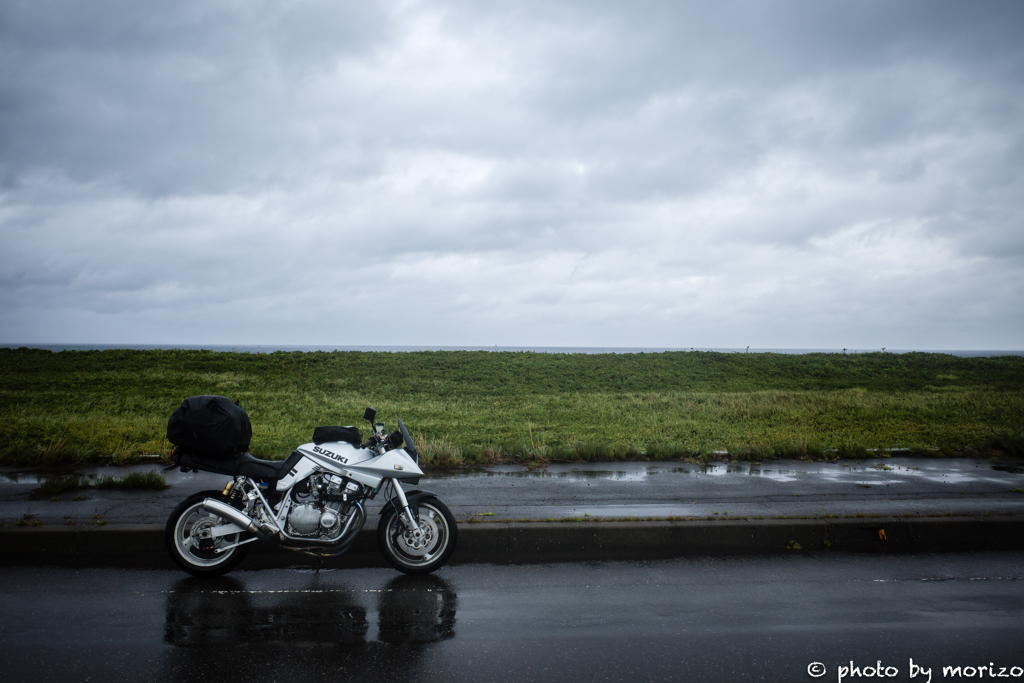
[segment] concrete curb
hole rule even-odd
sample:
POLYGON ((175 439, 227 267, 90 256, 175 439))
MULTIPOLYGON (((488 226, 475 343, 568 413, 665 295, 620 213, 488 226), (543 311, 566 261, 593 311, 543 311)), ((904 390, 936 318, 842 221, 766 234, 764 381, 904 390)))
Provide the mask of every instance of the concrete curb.
MULTIPOLYGON (((851 519, 802 519, 529 523, 475 523, 459 525, 459 544, 452 563, 532 563, 712 556, 767 555, 819 551, 887 553, 1024 550, 1024 517, 952 517, 918 518, 867 517, 851 519)), ((53 565, 79 567, 106 566, 145 568, 173 568, 164 546, 163 525, 110 525, 98 526, 0 527, 0 566, 53 565)), ((375 531, 364 530, 352 548, 342 556, 325 560, 324 567, 368 567, 387 566, 376 547, 375 531)), ((252 569, 316 564, 310 556, 275 549, 258 541, 240 569, 252 569)))

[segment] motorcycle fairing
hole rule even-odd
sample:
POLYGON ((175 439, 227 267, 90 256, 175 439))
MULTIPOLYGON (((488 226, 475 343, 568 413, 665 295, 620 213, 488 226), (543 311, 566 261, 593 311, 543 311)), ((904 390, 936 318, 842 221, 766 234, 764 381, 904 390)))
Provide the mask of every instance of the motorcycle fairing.
POLYGON ((289 475, 279 481, 277 489, 283 491, 318 469, 349 478, 375 489, 379 488, 385 478, 393 478, 405 481, 417 481, 423 476, 423 472, 409 454, 403 448, 396 448, 378 456, 369 449, 357 448, 346 442, 329 442, 321 444, 309 443, 298 447, 297 451, 305 457, 296 468, 297 472, 294 476, 289 475), (307 460, 313 465, 306 465, 307 460))
POLYGON ((285 476, 280 478, 277 483, 276 490, 280 492, 286 491, 290 489, 298 482, 304 479, 322 468, 304 454, 299 450, 295 451, 301 456, 298 462, 289 470, 285 476))

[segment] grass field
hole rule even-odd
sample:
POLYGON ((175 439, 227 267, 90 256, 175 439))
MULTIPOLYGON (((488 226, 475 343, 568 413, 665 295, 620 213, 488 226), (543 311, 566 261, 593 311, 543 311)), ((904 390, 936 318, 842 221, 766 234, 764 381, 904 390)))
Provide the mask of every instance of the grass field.
POLYGON ((252 354, 197 351, 116 351, 60 352, 0 348, 0 465, 131 462, 143 453, 169 454, 171 446, 165 439, 166 419, 187 395, 220 394, 240 402, 251 417, 254 433, 251 451, 259 457, 281 457, 311 438, 314 425, 360 424, 363 407, 373 405, 390 429, 400 416, 419 441, 429 465, 507 461, 545 461, 707 458, 710 451, 725 450, 737 458, 822 457, 824 449, 837 449, 842 457, 855 457, 875 448, 941 449, 941 454, 1022 454, 1024 427, 1024 357, 961 358, 943 354, 728 354, 705 352, 595 355, 457 351, 398 353, 334 352, 252 354))

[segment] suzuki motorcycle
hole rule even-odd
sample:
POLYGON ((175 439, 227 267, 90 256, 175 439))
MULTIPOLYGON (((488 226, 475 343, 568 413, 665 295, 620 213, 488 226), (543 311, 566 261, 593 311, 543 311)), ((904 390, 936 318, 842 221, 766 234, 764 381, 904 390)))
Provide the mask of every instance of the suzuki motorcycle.
POLYGON ((235 568, 245 557, 252 543, 260 538, 272 545, 322 558, 340 555, 352 545, 367 521, 366 502, 381 494, 386 498, 376 532, 380 552, 395 569, 407 574, 428 574, 444 565, 457 547, 457 523, 448 508, 430 491, 403 489, 402 483, 416 485, 424 474, 418 465, 419 454, 405 425, 398 419, 398 429, 387 435, 383 423, 373 423, 377 411, 367 407, 364 417, 372 424, 372 436, 363 444, 359 430, 353 427, 316 427, 314 441, 300 446, 284 461, 264 461, 244 451, 226 459, 176 448, 169 469, 180 467, 182 471, 208 471, 233 476, 222 491, 204 491, 184 499, 171 514, 165 528, 165 544, 176 565, 195 576, 219 576, 235 568))

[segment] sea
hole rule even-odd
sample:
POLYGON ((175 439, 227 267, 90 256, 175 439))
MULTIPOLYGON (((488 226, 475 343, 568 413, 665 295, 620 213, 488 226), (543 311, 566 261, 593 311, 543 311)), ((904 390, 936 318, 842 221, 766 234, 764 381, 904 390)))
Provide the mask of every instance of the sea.
POLYGON ((0 348, 32 348, 49 350, 55 352, 129 349, 134 350, 201 350, 263 354, 281 351, 286 352, 349 351, 399 353, 430 351, 460 351, 527 352, 559 354, 629 354, 692 351, 710 351, 722 353, 755 353, 798 354, 821 353, 850 354, 875 352, 898 353, 921 352, 947 354, 962 357, 990 357, 1011 355, 1018 356, 1024 355, 1024 350, 942 349, 889 349, 873 348, 855 349, 819 348, 689 347, 639 347, 485 346, 452 346, 410 345, 406 346, 366 345, 262 345, 240 344, 56 344, 0 343, 0 348))

